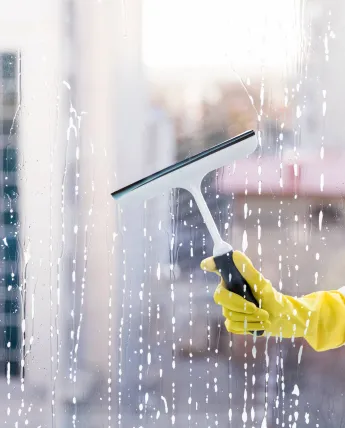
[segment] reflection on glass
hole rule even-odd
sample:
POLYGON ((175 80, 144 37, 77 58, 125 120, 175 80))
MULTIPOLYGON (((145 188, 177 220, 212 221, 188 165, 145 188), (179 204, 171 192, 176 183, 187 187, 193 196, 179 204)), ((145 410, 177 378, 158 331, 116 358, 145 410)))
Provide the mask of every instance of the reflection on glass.
POLYGON ((4 377, 13 375, 18 376, 20 372, 21 350, 21 293, 18 287, 18 282, 14 280, 20 271, 18 229, 19 225, 18 212, 18 193, 17 186, 18 178, 16 172, 17 167, 16 156, 17 145, 15 136, 16 128, 15 114, 17 109, 17 95, 8 98, 8 93, 18 86, 18 57, 16 52, 2 52, 0 56, 1 71, 0 82, 1 89, 0 94, 0 132, 1 168, 0 177, 1 189, 0 193, 1 197, 0 207, 1 213, 0 227, 1 231, 1 242, 0 246, 1 258, 0 264, 1 302, 1 314, 0 321, 2 328, 2 335, 0 351, 0 358, 1 370, 4 377))

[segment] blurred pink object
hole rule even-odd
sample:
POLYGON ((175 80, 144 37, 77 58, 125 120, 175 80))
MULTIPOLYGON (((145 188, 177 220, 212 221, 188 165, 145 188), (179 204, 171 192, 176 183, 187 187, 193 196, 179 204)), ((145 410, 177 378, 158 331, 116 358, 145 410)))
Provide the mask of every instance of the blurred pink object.
POLYGON ((345 158, 343 153, 325 149, 323 159, 320 153, 315 151, 302 154, 295 158, 293 151, 284 155, 283 160, 273 156, 237 161, 235 165, 225 168, 223 174, 219 174, 217 181, 219 192, 227 194, 228 193, 256 195, 278 195, 287 196, 295 194, 319 197, 340 197, 345 196, 345 158))

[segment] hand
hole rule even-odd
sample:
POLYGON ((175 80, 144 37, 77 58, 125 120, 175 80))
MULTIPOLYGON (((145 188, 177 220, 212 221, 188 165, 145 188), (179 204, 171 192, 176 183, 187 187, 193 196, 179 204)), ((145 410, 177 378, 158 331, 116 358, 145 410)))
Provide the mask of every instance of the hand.
MULTIPOLYGON (((340 291, 322 291, 310 294, 301 298, 296 298, 279 293, 262 274, 256 270, 249 259, 242 252, 234 251, 233 260, 238 270, 248 283, 260 307, 258 307, 226 289, 222 279, 214 294, 214 299, 216 303, 222 306, 226 329, 230 332, 238 334, 245 334, 253 331, 264 330, 266 335, 279 336, 283 338, 304 337, 315 350, 324 350, 339 347, 345 343, 345 297, 340 291)), ((218 273, 213 258, 213 256, 201 262, 201 268, 207 271, 218 273)))

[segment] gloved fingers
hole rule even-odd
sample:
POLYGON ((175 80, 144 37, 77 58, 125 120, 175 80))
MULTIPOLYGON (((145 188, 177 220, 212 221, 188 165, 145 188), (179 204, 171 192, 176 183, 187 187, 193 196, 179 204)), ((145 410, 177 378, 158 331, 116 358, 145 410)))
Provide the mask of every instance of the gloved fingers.
POLYGON ((208 257, 202 261, 200 265, 201 269, 210 272, 215 273, 219 276, 221 276, 219 272, 216 267, 213 257, 208 257))
POLYGON ((225 326, 228 332, 231 332, 236 334, 240 334, 249 333, 253 331, 259 331, 266 330, 270 327, 270 323, 269 321, 259 322, 235 322, 228 319, 226 319, 225 322, 225 326))
POLYGON ((258 270, 256 270, 251 261, 246 255, 239 251, 233 251, 233 260, 236 267, 241 274, 246 280, 250 286, 255 296, 256 297, 260 296, 260 293, 267 284, 268 281, 265 278, 258 270))
POLYGON ((267 321, 269 320, 269 316, 268 312, 262 309, 258 309, 254 314, 246 314, 238 312, 233 311, 229 311, 228 309, 223 307, 223 311, 222 312, 224 317, 232 321, 237 322, 244 322, 244 320, 247 320, 247 322, 262 322, 267 321))
POLYGON ((248 301, 242 297, 232 292, 230 292, 221 284, 218 285, 214 294, 214 302, 232 311, 245 313, 246 314, 251 314, 255 313, 258 309, 255 304, 248 301))

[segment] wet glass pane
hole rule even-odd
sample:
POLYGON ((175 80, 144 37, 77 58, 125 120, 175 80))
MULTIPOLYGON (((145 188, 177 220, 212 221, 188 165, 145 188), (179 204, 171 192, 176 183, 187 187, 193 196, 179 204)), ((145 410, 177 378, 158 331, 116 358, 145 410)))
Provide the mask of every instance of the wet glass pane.
POLYGON ((11 199, 15 199, 18 195, 18 190, 17 186, 13 185, 5 185, 4 190, 4 196, 9 198, 11 199))
POLYGON ((8 211, 4 213, 3 218, 3 224, 6 225, 17 225, 18 223, 18 212, 8 211))
POLYGON ((205 0, 144 1, 50 0, 19 1, 2 3, 0 33, 0 389, 1 427, 146 428, 156 427, 338 428, 344 425, 345 263, 344 153, 342 116, 345 32, 345 7, 341 1, 205 0), (240 141, 206 156, 195 155, 241 135, 240 141), (200 266, 203 260, 214 255, 206 272, 200 266), (119 200, 111 193, 126 188, 119 200))
POLYGON ((7 53, 6 53, 1 55, 2 71, 2 77, 5 78, 14 78, 16 74, 17 70, 17 62, 16 64, 17 58, 15 54, 7 53))
POLYGON ((18 150, 11 148, 6 147, 3 151, 3 170, 7 172, 11 172, 16 171, 17 167, 17 151, 18 150))

